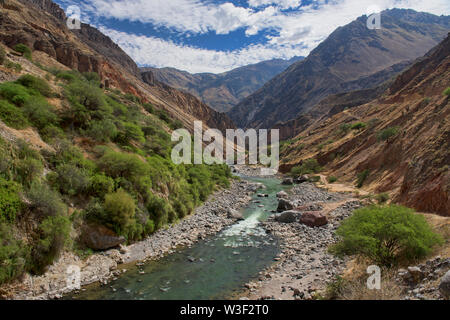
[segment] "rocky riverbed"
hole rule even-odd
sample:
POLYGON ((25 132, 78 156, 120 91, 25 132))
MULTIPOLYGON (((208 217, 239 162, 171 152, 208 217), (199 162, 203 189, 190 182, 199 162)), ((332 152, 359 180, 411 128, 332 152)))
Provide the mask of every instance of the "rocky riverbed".
POLYGON ((246 290, 237 297, 244 299, 281 299, 285 300, 300 299, 310 299, 315 292, 324 288, 327 283, 344 270, 346 261, 330 255, 327 251, 328 246, 336 241, 335 232, 341 221, 362 205, 357 199, 353 199, 347 194, 332 194, 309 183, 304 183, 293 187, 286 199, 298 213, 305 210, 309 212, 314 211, 326 217, 328 224, 318 227, 311 227, 301 223, 299 219, 290 223, 278 222, 275 216, 262 224, 266 231, 280 239, 281 253, 275 259, 276 263, 267 269, 261 272, 259 278, 245 285, 246 290))
POLYGON ((111 279, 126 271, 126 264, 135 263, 142 263, 150 259, 154 260, 171 253, 178 247, 192 245, 201 239, 214 234, 239 219, 239 211, 251 201, 251 195, 259 189, 261 185, 243 180, 241 181, 233 181, 230 188, 221 190, 214 193, 209 200, 195 210, 195 213, 176 224, 166 229, 157 232, 145 240, 131 245, 118 248, 95 254, 84 260, 81 259, 72 252, 65 252, 56 263, 52 265, 43 276, 33 276, 27 275, 21 280, 2 290, 7 293, 7 298, 14 299, 52 299, 59 298, 75 289, 67 285, 68 270, 79 268, 81 275, 81 287, 98 281, 105 284, 111 279))

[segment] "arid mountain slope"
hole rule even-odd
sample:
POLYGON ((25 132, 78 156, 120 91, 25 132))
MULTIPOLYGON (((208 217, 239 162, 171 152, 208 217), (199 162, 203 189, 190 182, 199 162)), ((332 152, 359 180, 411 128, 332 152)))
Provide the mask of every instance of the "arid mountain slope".
POLYGON ((423 55, 442 40, 446 36, 450 26, 450 17, 444 15, 440 17, 425 13, 419 13, 411 10, 393 9, 382 12, 382 30, 369 30, 366 25, 367 17, 364 16, 345 26, 337 29, 304 60, 294 64, 284 72, 267 83, 259 90, 248 97, 230 111, 229 115, 239 127, 266 128, 271 128, 278 122, 284 122, 295 118, 301 114, 306 112, 329 95, 355 90, 373 88, 389 79, 381 78, 374 82, 359 81, 365 78, 401 62, 415 59, 423 55))
POLYGON ((34 50, 45 52, 49 57, 70 68, 83 72, 93 71, 98 73, 106 85, 113 88, 117 88, 136 95, 162 109, 166 110, 174 117, 180 120, 188 129, 192 129, 194 119, 202 120, 206 125, 223 130, 234 126, 226 115, 218 113, 197 99, 176 90, 168 90, 163 86, 151 86, 141 81, 139 69, 129 56, 109 38, 94 28, 83 24, 81 30, 72 31, 67 28, 64 11, 51 1, 43 0, 6 0, 0 16, 0 41, 12 48, 21 42, 34 50), (195 115, 190 112, 195 111, 195 115))
POLYGON ((286 140, 294 137, 303 131, 313 128, 320 125, 322 121, 346 109, 352 108, 372 101, 385 91, 394 81, 396 76, 412 64, 409 62, 402 62, 365 78, 352 82, 345 83, 343 87, 351 90, 356 86, 362 84, 369 87, 371 83, 378 83, 383 79, 390 79, 375 88, 364 89, 352 91, 331 95, 321 101, 307 112, 292 120, 282 123, 278 123, 273 127, 280 130, 280 140, 286 140))
POLYGON ((446 216, 450 216, 450 98, 449 94, 450 80, 450 36, 444 41, 400 75, 380 97, 368 103, 338 113, 322 122, 320 126, 300 133, 291 145, 284 147, 282 153, 283 163, 282 168, 285 172, 307 159, 314 158, 325 167, 328 174, 336 176, 340 182, 355 183, 357 175, 365 172, 366 178, 363 182, 363 189, 374 193, 391 192, 395 201, 425 212, 434 212, 446 216))
POLYGON ((203 73, 193 74, 172 68, 142 68, 142 73, 152 72, 155 79, 160 81, 174 88, 188 92, 199 98, 205 103, 217 111, 222 112, 227 112, 242 100, 263 86, 268 81, 285 70, 294 63, 302 59, 302 57, 295 57, 289 60, 276 59, 242 67, 221 74, 203 73))

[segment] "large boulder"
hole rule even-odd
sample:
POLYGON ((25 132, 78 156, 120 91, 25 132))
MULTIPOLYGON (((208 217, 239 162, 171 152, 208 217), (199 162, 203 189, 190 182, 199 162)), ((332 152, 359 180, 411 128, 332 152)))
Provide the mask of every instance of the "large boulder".
POLYGON ((294 207, 292 203, 286 199, 282 198, 280 198, 278 204, 277 212, 282 212, 292 210, 294 207))
POLYGON ((283 178, 282 185, 293 185, 293 179, 291 178, 285 178, 284 180, 283 178))
POLYGON ((285 191, 281 191, 276 194, 277 198, 285 198, 285 200, 288 196, 288 195, 285 191))
POLYGON ((123 237, 118 235, 114 232, 104 226, 96 224, 86 224, 82 226, 81 238, 82 242, 88 247, 94 250, 105 250, 116 247, 125 242, 127 240, 123 237))
POLYGON ((301 184, 309 181, 309 177, 305 175, 304 175, 297 177, 294 181, 295 184, 301 184))
POLYGON ((230 208, 227 213, 227 217, 230 219, 239 220, 244 220, 244 218, 241 212, 238 211, 230 208))
POLYGON ((279 222, 286 223, 292 223, 296 221, 297 219, 301 214, 299 211, 289 210, 291 211, 285 211, 281 213, 276 214, 275 216, 275 220, 279 222))
POLYGON ((299 222, 308 226, 313 227, 317 227, 325 225, 329 222, 326 216, 320 212, 315 211, 317 212, 303 212, 301 216, 299 222))
POLYGON ((450 299, 450 270, 448 271, 447 271, 441 280, 439 287, 439 290, 443 297, 447 299, 450 299))

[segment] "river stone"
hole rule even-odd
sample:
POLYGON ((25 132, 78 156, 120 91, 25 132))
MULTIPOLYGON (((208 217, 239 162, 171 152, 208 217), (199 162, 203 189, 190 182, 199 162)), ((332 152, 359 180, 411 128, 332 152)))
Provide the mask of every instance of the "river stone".
POLYGON ((284 180, 283 178, 282 185, 293 185, 293 179, 291 178, 285 178, 284 180))
POLYGON ((82 228, 81 239, 84 244, 88 247, 94 250, 105 250, 116 247, 125 242, 125 238, 116 234, 116 233, 109 229, 104 226, 95 224, 84 224, 82 228))
POLYGON ((229 219, 244 220, 244 218, 241 212, 238 211, 230 208, 227 213, 227 216, 229 219))
POLYGON ((279 222, 286 223, 292 223, 296 221, 297 219, 301 214, 300 212, 291 210, 289 211, 285 211, 281 213, 279 213, 275 216, 275 220, 279 222))
POLYGON ((293 204, 289 201, 285 199, 281 198, 280 198, 278 203, 277 212, 280 212, 292 210, 294 208, 293 204))
POLYGON ((303 175, 301 176, 296 178, 294 181, 295 184, 301 184, 309 181, 309 177, 305 175, 303 175))
POLYGON ((279 192, 278 192, 276 196, 278 197, 276 198, 287 198, 288 196, 288 195, 285 191, 281 191, 279 192))
POLYGON ((443 297, 447 299, 450 299, 450 270, 446 272, 446 273, 441 280, 440 284, 439 285, 439 290, 443 297))
POLYGON ((325 225, 329 222, 328 221, 327 217, 323 214, 319 212, 303 212, 301 216, 299 222, 300 220, 300 223, 304 224, 310 227, 316 227, 325 225))

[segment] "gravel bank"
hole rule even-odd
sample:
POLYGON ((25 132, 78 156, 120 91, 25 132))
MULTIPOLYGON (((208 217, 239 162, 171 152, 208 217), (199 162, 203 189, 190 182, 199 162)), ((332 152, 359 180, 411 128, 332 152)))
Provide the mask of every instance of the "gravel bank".
POLYGON ((81 272, 81 287, 98 281, 105 283, 111 278, 117 276, 124 271, 121 265, 141 261, 154 260, 171 253, 179 246, 191 246, 199 240, 218 232, 236 221, 227 217, 229 210, 241 210, 251 199, 251 195, 258 189, 260 185, 243 180, 241 181, 233 181, 230 188, 215 192, 208 201, 196 209, 194 214, 186 218, 177 224, 166 229, 157 232, 145 240, 125 247, 95 254, 84 260, 70 252, 65 252, 56 263, 52 265, 44 275, 38 277, 27 275, 19 282, 13 284, 7 288, 3 288, 3 291, 8 293, 8 299, 51 299, 60 298, 65 294, 74 291, 67 286, 67 271, 70 265, 79 267, 81 272))
POLYGON ((341 221, 350 215, 357 208, 361 206, 360 202, 342 194, 332 194, 320 189, 309 183, 294 186, 288 199, 298 206, 309 206, 311 210, 319 210, 328 217, 329 222, 326 226, 312 228, 298 222, 288 223, 283 223, 270 219, 262 224, 268 233, 280 239, 281 252, 275 260, 276 264, 261 272, 259 278, 245 285, 246 290, 237 297, 254 300, 263 299, 281 299, 285 300, 302 299, 310 299, 315 291, 322 289, 337 275, 343 271, 346 261, 328 254, 327 249, 329 245, 336 242, 335 232, 341 221))

